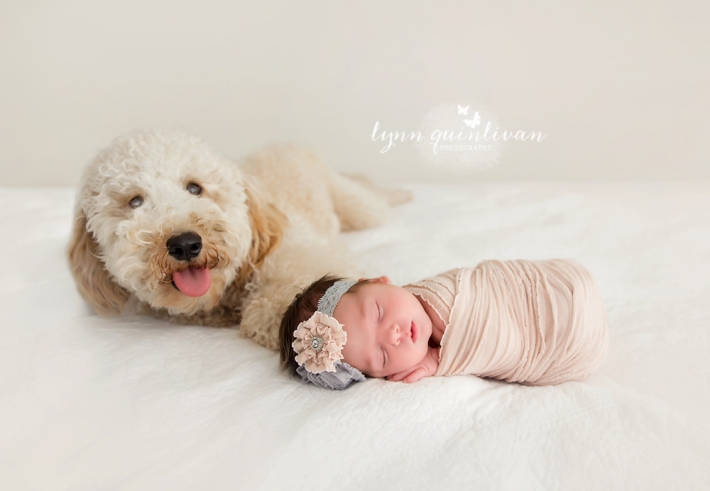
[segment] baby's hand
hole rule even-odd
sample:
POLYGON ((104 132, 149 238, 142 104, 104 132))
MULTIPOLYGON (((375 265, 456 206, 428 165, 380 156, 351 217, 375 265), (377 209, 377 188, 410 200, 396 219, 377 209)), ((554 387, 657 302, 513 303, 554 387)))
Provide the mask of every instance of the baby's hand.
POLYGON ((429 347, 426 355, 420 363, 411 368, 401 372, 390 375, 386 379, 390 381, 402 381, 405 383, 410 383, 415 382, 425 377, 433 375, 437 370, 439 362, 439 348, 435 348, 429 347))

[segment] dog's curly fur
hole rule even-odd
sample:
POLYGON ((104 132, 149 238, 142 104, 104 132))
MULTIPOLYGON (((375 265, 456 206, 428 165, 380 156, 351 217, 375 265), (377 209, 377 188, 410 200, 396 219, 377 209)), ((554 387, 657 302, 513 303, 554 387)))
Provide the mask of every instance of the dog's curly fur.
POLYGON ((391 205, 410 200, 408 192, 378 188, 362 177, 345 177, 325 165, 316 155, 295 146, 270 147, 235 164, 217 152, 200 139, 180 130, 163 131, 141 130, 116 138, 85 170, 77 195, 73 231, 68 250, 69 264, 81 295, 101 314, 118 314, 130 308, 177 322, 216 326, 238 325, 242 334, 271 349, 278 349, 278 328, 281 315, 296 293, 326 272, 355 277, 361 273, 338 237, 338 232, 368 228, 382 223, 391 205), (210 268, 212 281, 208 292, 194 298, 181 293, 172 283, 172 274, 188 266, 170 255, 166 243, 172 236, 191 231, 202 237, 202 248, 198 256, 190 260, 189 265, 210 268), (186 188, 192 182, 203 188, 199 196, 190 193, 186 188), (133 208, 129 203, 139 195, 143 205, 133 208))

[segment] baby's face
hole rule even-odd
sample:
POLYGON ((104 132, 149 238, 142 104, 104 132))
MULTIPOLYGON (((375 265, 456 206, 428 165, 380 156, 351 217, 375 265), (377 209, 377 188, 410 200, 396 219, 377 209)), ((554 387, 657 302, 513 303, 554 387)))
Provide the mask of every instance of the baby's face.
POLYGON ((383 378, 410 369, 423 360, 428 350, 428 344, 432 331, 432 323, 418 299, 411 293, 403 288, 390 285, 388 277, 381 277, 364 284, 355 292, 348 292, 342 296, 335 309, 333 315, 343 325, 347 335, 347 340, 342 352, 345 362, 358 369, 369 376, 383 378))

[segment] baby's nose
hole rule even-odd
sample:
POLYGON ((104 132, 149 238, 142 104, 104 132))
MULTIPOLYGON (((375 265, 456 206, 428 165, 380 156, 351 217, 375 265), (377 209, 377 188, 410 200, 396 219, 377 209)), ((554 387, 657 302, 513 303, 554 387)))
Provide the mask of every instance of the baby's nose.
POLYGON ((398 345, 400 342, 400 333, 401 331, 399 325, 395 323, 395 324, 392 325, 392 329, 390 331, 391 343, 394 345, 398 345))

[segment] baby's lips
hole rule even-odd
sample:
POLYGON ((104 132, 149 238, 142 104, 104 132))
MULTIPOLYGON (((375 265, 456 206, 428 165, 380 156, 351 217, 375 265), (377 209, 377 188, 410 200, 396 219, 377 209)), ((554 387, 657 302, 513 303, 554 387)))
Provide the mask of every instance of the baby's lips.
POLYGON ((209 289, 211 285, 211 274, 209 268, 203 268, 191 267, 181 271, 177 271, 173 273, 173 280, 177 288, 184 294, 193 297, 198 297, 204 295, 209 289))

